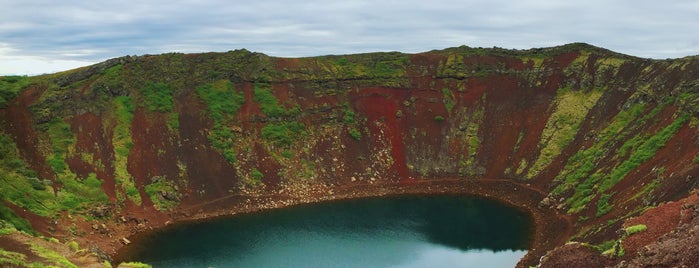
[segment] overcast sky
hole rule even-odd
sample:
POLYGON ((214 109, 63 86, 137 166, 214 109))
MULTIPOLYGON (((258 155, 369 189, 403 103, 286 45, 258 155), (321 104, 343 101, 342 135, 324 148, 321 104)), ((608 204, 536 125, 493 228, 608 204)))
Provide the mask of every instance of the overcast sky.
POLYGON ((573 42, 584 42, 634 56, 653 58, 674 58, 699 54, 699 0, 660 0, 594 0, 576 1, 554 0, 461 0, 341 1, 321 0, 290 1, 282 0, 227 1, 223 0, 143 0, 133 1, 71 0, 51 1, 29 0, 0 0, 0 74, 41 74, 76 68, 119 56, 181 52, 225 51, 242 48, 274 56, 291 57, 383 51, 419 52, 456 46, 524 48, 553 46, 573 42))

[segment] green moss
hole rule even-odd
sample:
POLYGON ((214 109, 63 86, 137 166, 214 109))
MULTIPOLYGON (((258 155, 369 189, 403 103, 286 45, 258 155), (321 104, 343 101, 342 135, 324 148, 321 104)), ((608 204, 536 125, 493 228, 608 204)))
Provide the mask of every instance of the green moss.
POLYGON ((447 111, 448 114, 451 114, 451 112, 456 103, 456 99, 452 91, 448 88, 444 88, 442 89, 443 97, 443 102, 447 111))
POLYGON ((26 262, 26 258, 27 258, 25 254, 9 251, 6 250, 2 248, 0 248, 0 265, 4 266, 5 267, 27 267, 28 265, 26 262))
POLYGON ((343 122, 348 125, 356 123, 356 117, 355 113, 350 107, 349 103, 347 102, 346 102, 342 104, 343 110, 343 122))
POLYGON ((232 123, 241 106, 243 105, 245 101, 243 95, 235 91, 231 82, 226 80, 221 80, 216 82, 203 85, 196 89, 198 97, 205 102, 209 115, 213 120, 215 122, 226 125, 232 123))
POLYGON ((268 117, 280 117, 286 115, 286 110, 281 106, 276 98, 272 92, 271 86, 267 83, 256 82, 254 86, 254 101, 259 103, 260 107, 264 114, 268 117))
POLYGON ((261 185, 264 177, 264 174, 256 168, 252 168, 254 169, 251 172, 251 178, 252 180, 247 183, 251 186, 254 186, 261 185))
POLYGON ((12 210, 7 207, 0 201, 0 224, 2 227, 2 229, 15 230, 19 230, 31 234, 36 234, 32 226, 26 219, 22 218, 15 214, 12 210))
POLYGON ((630 226, 624 229, 627 236, 629 236, 637 233, 642 232, 647 230, 647 226, 643 224, 640 224, 636 225, 630 226))
POLYGON ((235 91, 231 82, 226 80, 221 80, 216 82, 204 85, 197 88, 197 95, 206 105, 209 116, 213 121, 214 125, 208 136, 209 140, 215 149, 221 153, 230 163, 234 163, 236 159, 236 154, 233 148, 236 136, 231 129, 236 115, 245 101, 243 95, 235 91))
POLYGON ((152 268, 152 266, 151 265, 139 262, 126 262, 120 264, 119 267, 128 268, 152 268))
POLYGON ((145 186, 145 191, 158 210, 163 211, 167 211, 179 205, 179 194, 173 182, 169 180, 162 176, 156 176, 151 179, 151 183, 145 186))
POLYGON ((566 200, 566 204, 570 206, 569 212, 572 213, 578 212, 583 209, 595 193, 592 189, 595 184, 602 180, 604 174, 594 172, 598 162, 607 152, 608 148, 608 144, 624 139, 626 136, 623 131, 631 122, 642 114, 646 104, 635 104, 627 109, 619 112, 612 120, 598 135, 596 141, 592 146, 582 149, 569 158, 564 169, 556 176, 555 181, 559 183, 551 192, 554 195, 558 195, 572 188, 574 192, 572 196, 566 200))
POLYGON ((149 111, 154 112, 168 113, 172 111, 174 106, 174 100, 173 98, 174 90, 169 84, 163 83, 157 82, 159 83, 150 83, 145 86, 141 92, 145 106, 149 111))
POLYGON ((55 173, 63 173, 67 168, 67 164, 65 163, 65 159, 72 149, 76 141, 76 139, 72 132, 69 124, 62 120, 59 119, 55 119, 48 123, 48 128, 47 132, 51 147, 51 151, 47 158, 47 163, 55 173))
MULTIPOLYGON (((10 137, 0 131, 0 198, 4 200, 12 203, 42 216, 50 216, 59 209, 56 198, 53 193, 53 188, 49 187, 50 181, 42 180, 42 187, 37 187, 33 184, 38 180, 36 172, 29 169, 20 156, 16 145, 10 137)), ((13 218, 6 214, 6 218, 13 218)))
POLYGON ((604 193, 606 194, 602 194, 598 201, 598 208, 596 214, 597 218, 608 213, 614 207, 608 203, 613 195, 614 194, 608 194, 604 193))
POLYGON ((549 165, 576 136, 580 125, 586 117, 591 108, 594 106, 602 94, 602 90, 579 91, 575 91, 568 88, 564 88, 559 90, 555 101, 554 102, 555 107, 542 133, 540 142, 539 143, 540 153, 536 160, 527 173, 527 178, 531 178, 535 176, 549 165))
POLYGON ((361 138, 362 136, 360 131, 355 128, 352 128, 348 130, 349 135, 354 139, 358 141, 362 139, 361 138))
POLYGON ((281 122, 277 123, 270 123, 266 125, 262 128, 262 137, 267 140, 278 146, 285 147, 289 146, 299 137, 304 137, 306 133, 304 125, 298 122, 281 122))
POLYGON ((640 141, 634 143, 635 146, 628 146, 634 148, 628 159, 615 168, 604 181, 601 185, 599 191, 604 192, 612 188, 617 183, 623 179, 630 172, 653 157, 660 148, 664 147, 668 140, 674 136, 685 123, 689 120, 690 116, 682 113, 674 122, 667 126, 657 133, 641 143, 640 141))
POLYGON ((131 131, 131 127, 134 114, 134 104, 132 98, 127 96, 118 96, 112 100, 112 104, 114 116, 108 116, 107 122, 114 122, 112 142, 114 149, 114 169, 115 181, 125 192, 127 197, 135 204, 140 205, 142 201, 139 191, 135 188, 135 183, 131 175, 127 169, 127 165, 128 157, 133 146, 131 131))
POLYGON ((25 76, 0 76, 0 108, 6 107, 9 101, 13 100, 19 93, 22 89, 29 85, 30 80, 25 76))
POLYGON ((59 267, 74 268, 78 267, 72 263, 59 253, 49 249, 42 247, 38 245, 32 244, 31 247, 32 252, 33 252, 42 258, 48 263, 59 267))
POLYGON ((483 120, 485 112, 483 106, 481 105, 474 110, 464 125, 460 126, 464 131, 463 136, 463 141, 465 145, 466 153, 460 156, 459 167, 459 174, 463 176, 467 175, 470 176, 475 176, 480 174, 481 172, 478 167, 476 162, 477 156, 476 154, 481 143, 481 139, 478 134, 480 126, 483 120))
POLYGON ((62 208, 72 211, 79 211, 91 208, 108 201, 108 198, 102 189, 102 180, 98 179, 94 173, 90 173, 87 178, 80 180, 76 178, 71 174, 64 173, 59 176, 57 182, 63 186, 58 194, 62 208))

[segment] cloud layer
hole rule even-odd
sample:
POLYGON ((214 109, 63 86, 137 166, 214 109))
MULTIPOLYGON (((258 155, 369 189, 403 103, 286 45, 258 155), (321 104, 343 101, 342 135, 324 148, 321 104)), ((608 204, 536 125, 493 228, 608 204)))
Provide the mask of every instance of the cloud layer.
POLYGON ((3 14, 0 18, 0 74, 34 74, 58 71, 88 64, 119 56, 179 52, 224 51, 241 48, 277 56, 291 57, 383 51, 417 52, 462 45, 487 47, 526 48, 558 45, 573 42, 584 42, 640 57, 671 58, 699 54, 699 35, 694 34, 699 23, 699 3, 691 0, 677 0, 665 5, 662 1, 630 0, 605 1, 601 0, 573 1, 547 0, 507 1, 503 0, 475 1, 436 0, 432 1, 331 1, 327 0, 293 1, 282 0, 250 1, 199 0, 191 1, 162 0, 140 1, 82 1, 0 0, 3 14))

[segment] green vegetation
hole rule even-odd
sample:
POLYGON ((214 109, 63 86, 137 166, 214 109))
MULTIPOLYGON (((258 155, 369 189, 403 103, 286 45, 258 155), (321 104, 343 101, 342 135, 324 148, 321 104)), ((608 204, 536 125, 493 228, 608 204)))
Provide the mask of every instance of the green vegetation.
POLYGON ((268 117, 282 117, 287 115, 287 111, 281 106, 276 98, 273 93, 271 87, 268 83, 257 82, 254 86, 254 101, 259 103, 260 107, 264 114, 268 117))
POLYGON ((55 119, 48 124, 48 129, 47 133, 51 143, 51 152, 47 157, 47 164, 58 174, 62 173, 67 169, 67 165, 64 160, 67 156, 76 140, 76 139, 71 131, 70 125, 59 119, 55 119))
MULTIPOLYGON (((114 155, 115 159, 113 164, 115 169, 114 173, 116 182, 125 192, 127 197, 135 204, 140 205, 142 201, 139 191, 136 189, 134 181, 127 169, 127 160, 133 145, 131 134, 131 129, 134 113, 134 106, 132 98, 127 96, 117 96, 112 101, 112 110, 114 114, 113 118, 109 117, 108 122, 114 122, 114 127, 112 141, 114 149, 114 155)), ((117 196, 120 201, 124 200, 122 195, 119 191, 117 196)))
POLYGON ((277 146, 286 147, 290 146, 297 138, 305 136, 305 127, 303 124, 296 122, 281 122, 279 123, 270 123, 266 125, 262 128, 262 137, 265 139, 270 141, 277 146))
POLYGON ((236 158, 236 154, 233 147, 236 137, 231 128, 234 123, 234 119, 236 115, 245 101, 243 95, 235 91, 231 82, 226 80, 221 80, 216 82, 207 84, 199 87, 196 90, 199 97, 206 105, 208 113, 214 124, 212 129, 208 137, 214 148, 220 152, 230 163, 234 163, 236 158))
MULTIPOLYGON (((628 173, 653 157, 679 129, 683 125, 689 120, 689 115, 681 114, 675 121, 650 137, 645 134, 628 139, 630 122, 634 122, 635 127, 643 124, 662 110, 670 102, 665 102, 644 115, 645 104, 635 104, 617 114, 608 126, 597 136, 596 143, 590 147, 579 151, 569 159, 567 165, 555 180, 565 180, 552 191, 552 195, 558 195, 569 189, 574 188, 574 194, 565 201, 569 208, 568 213, 576 213, 580 211, 597 195, 605 193, 625 177, 628 173), (605 172, 600 170, 594 171, 599 160, 609 153, 609 144, 627 140, 619 148, 617 158, 629 156, 610 171, 605 172)), ((610 211, 612 207, 609 203, 611 196, 602 195, 598 203, 597 217, 603 215, 610 211)))
POLYGON ((139 262, 126 262, 120 264, 119 267, 128 268, 152 268, 152 266, 151 265, 139 262))
POLYGON ((143 96, 143 100, 146 107, 149 111, 154 112, 168 113, 172 111, 174 106, 174 101, 173 96, 174 92, 173 88, 169 85, 165 83, 151 83, 146 85, 141 92, 143 96))
POLYGON ((550 164, 575 137, 581 124, 590 110, 596 103, 602 94, 602 89, 594 89, 586 92, 582 90, 575 91, 568 88, 563 88, 558 91, 556 99, 554 102, 555 107, 542 133, 539 145, 541 149, 539 156, 527 173, 527 178, 532 178, 550 164))
MULTIPOLYGON (((71 130, 70 125, 59 119, 56 119, 48 123, 47 130, 47 134, 50 145, 50 151, 47 155, 47 163, 56 174, 56 183, 61 186, 57 190, 58 200, 46 200, 49 202, 58 201, 60 209, 66 209, 70 211, 78 211, 92 207, 98 203, 105 203, 108 199, 101 187, 101 181, 97 179, 94 173, 90 174, 87 178, 81 180, 71 171, 67 167, 65 160, 72 152, 76 139, 71 130)), ((57 208, 51 208, 45 203, 39 201, 43 211, 37 211, 37 213, 49 213, 44 209, 54 210, 50 212, 55 213, 57 208)))
POLYGON ((445 120, 445 118, 443 116, 439 115, 438 115, 434 117, 434 120, 438 122, 441 122, 445 120))
POLYGON ((163 176, 156 176, 151 179, 151 183, 145 186, 145 191, 157 209, 163 211, 167 211, 179 205, 179 195, 177 191, 177 188, 172 181, 168 180, 163 176))
POLYGON ((614 117, 609 125, 598 134, 597 138, 597 142, 590 147, 581 150, 568 159, 567 164, 554 180, 559 181, 563 180, 557 187, 552 190, 552 195, 558 195, 574 187, 574 192, 573 196, 566 200, 566 204, 570 206, 569 213, 576 213, 583 209, 592 198, 594 194, 593 187, 601 178, 602 174, 597 173, 591 174, 594 170, 598 162, 607 152, 607 144, 614 141, 624 139, 623 131, 632 121, 643 113, 645 106, 644 104, 636 104, 626 109, 621 111, 614 117))
POLYGON ((354 139, 358 141, 361 140, 362 135, 361 135, 360 131, 355 128, 352 128, 348 130, 349 135, 354 139))
POLYGON ((57 180, 63 187, 59 193, 60 203, 62 207, 71 211, 80 211, 94 207, 99 203, 106 203, 108 198, 102 189, 102 181, 96 177, 95 173, 90 173, 87 178, 81 181, 76 178, 71 178, 72 174, 62 173, 57 180))
POLYGON ((664 147, 671 137, 675 135, 684 124, 689 120, 690 116, 686 114, 682 114, 672 123, 654 135, 648 138, 643 142, 634 142, 634 145, 639 144, 636 146, 631 146, 633 149, 628 159, 615 168, 600 186, 600 192, 604 192, 610 189, 627 175, 631 171, 652 158, 660 148, 664 147))
POLYGON ((0 248, 0 266, 9 267, 38 267, 41 265, 33 263, 29 266, 26 262, 26 258, 27 258, 25 254, 10 251, 0 248))
POLYGON ((456 99, 452 91, 448 88, 444 88, 442 89, 443 97, 443 101, 448 114, 451 114, 451 112, 456 103, 456 99))
MULTIPOLYGON (((291 145, 297 138, 305 135, 305 126, 299 122, 293 121, 284 121, 280 122, 269 123, 262 128, 262 137, 267 140, 278 146, 287 147, 291 145)), ((292 109, 288 110, 281 106, 271 90, 271 86, 266 83, 255 83, 254 94, 254 100, 259 103, 261 109, 267 117, 284 117, 284 118, 297 116, 300 112, 300 108, 296 107, 292 109)))
POLYGON ((0 108, 6 107, 8 102, 15 98, 23 88, 29 85, 29 79, 25 76, 0 76, 0 108))
POLYGON ((627 236, 629 236, 637 233, 642 232, 647 230, 647 226, 643 224, 640 224, 636 225, 630 226, 624 229, 627 236))
POLYGON ((252 182, 251 180, 248 184, 252 186, 261 185, 262 183, 262 179, 264 178, 264 174, 256 168, 252 168, 254 169, 251 171, 252 182))
POLYGON ((343 110, 343 122, 347 125, 356 123, 356 117, 355 113, 350 107, 348 102, 346 102, 342 104, 343 110))
POLYGON ((596 214, 597 217, 601 216, 609 212, 609 211, 614 207, 608 203, 613 195, 613 194, 603 193, 600 197, 598 201, 598 208, 596 214))
POLYGON ((199 97, 201 99, 206 103, 207 110, 211 118, 215 123, 226 124, 232 123, 241 106, 244 104, 244 98, 242 94, 235 91, 231 82, 226 80, 221 80, 216 82, 206 84, 197 88, 196 90, 199 97))
POLYGON ((31 234, 36 234, 32 227, 30 223, 25 219, 18 216, 9 208, 0 202, 0 225, 4 231, 0 233, 1 234, 9 233, 9 231, 15 230, 19 230, 31 234))
POLYGON ((52 250, 42 247, 38 245, 32 244, 31 247, 32 252, 33 252, 42 258, 52 265, 59 266, 57 267, 77 268, 77 267, 60 254, 52 250))
MULTIPOLYGON (((21 207, 43 216, 50 216, 58 209, 52 187, 42 187, 45 190, 40 190, 34 185, 33 181, 39 181, 36 172, 28 168, 24 162, 19 156, 19 152, 15 144, 10 137, 0 131, 0 197, 21 207)), ((15 224, 14 217, 10 214, 3 213, 3 219, 15 224)), ((41 181, 44 186, 48 186, 51 181, 41 181)), ((20 222, 17 226, 23 226, 20 222)))
POLYGON ((78 252, 80 250, 79 245, 76 241, 73 240, 66 243, 66 245, 74 252, 78 252))
POLYGON ((478 134, 480 126, 483 120, 485 112, 484 107, 481 105, 476 107, 466 122, 459 126, 463 131, 463 143, 465 144, 466 154, 462 154, 459 161, 459 174, 462 176, 475 176, 481 174, 481 171, 476 162, 476 153, 481 142, 481 140, 478 134))

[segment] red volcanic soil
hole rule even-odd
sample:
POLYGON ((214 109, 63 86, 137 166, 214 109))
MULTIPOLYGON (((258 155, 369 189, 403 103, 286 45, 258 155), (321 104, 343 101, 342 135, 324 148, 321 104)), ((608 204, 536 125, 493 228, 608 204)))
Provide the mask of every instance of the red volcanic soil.
POLYGON ((647 230, 632 235, 623 241, 622 245, 626 252, 627 259, 632 258, 631 264, 643 260, 658 267, 678 267, 684 265, 695 265, 699 263, 699 256, 695 254, 699 248, 699 191, 695 191, 693 194, 681 200, 664 204, 655 208, 649 209, 640 216, 630 219, 624 223, 624 227, 642 224, 647 225, 647 230))
MULTIPOLYGON (((404 148, 404 141, 402 140, 401 129, 405 129, 398 124, 406 124, 405 120, 398 121, 396 115, 398 111, 400 103, 407 99, 408 90, 392 89, 376 89, 370 88, 362 91, 360 96, 356 100, 356 109, 360 111, 367 117, 368 121, 367 125, 370 130, 372 136, 367 138, 374 142, 387 141, 391 150, 391 156, 393 160, 393 166, 392 170, 396 171, 398 178, 404 180, 409 178, 410 174, 406 162, 404 148), (392 91, 389 96, 384 95, 386 91, 392 91)), ((382 148, 383 146, 379 144, 374 144, 372 147, 382 148)))

